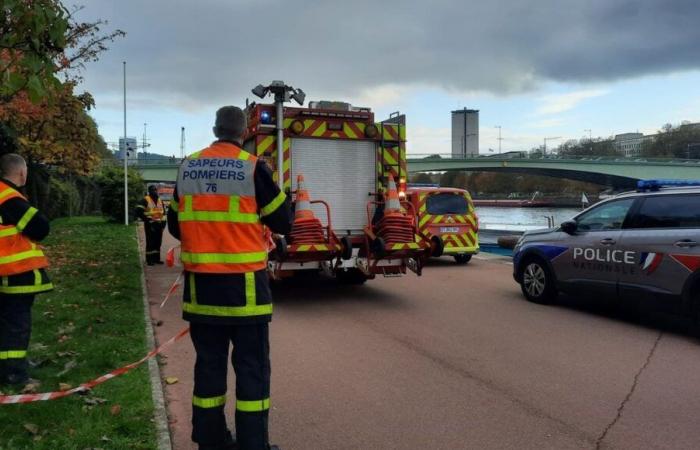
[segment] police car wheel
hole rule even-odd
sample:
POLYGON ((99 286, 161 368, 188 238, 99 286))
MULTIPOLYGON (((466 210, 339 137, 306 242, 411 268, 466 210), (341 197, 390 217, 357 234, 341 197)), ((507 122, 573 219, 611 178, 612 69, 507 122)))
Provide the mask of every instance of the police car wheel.
POLYGON ((540 259, 530 259, 524 263, 521 272, 521 288, 524 295, 529 301, 542 304, 546 304, 552 302, 556 296, 556 291, 553 285, 553 278, 547 266, 540 259))
POLYGON ((466 264, 472 259, 472 255, 468 254, 457 254, 453 256, 457 264, 466 264))

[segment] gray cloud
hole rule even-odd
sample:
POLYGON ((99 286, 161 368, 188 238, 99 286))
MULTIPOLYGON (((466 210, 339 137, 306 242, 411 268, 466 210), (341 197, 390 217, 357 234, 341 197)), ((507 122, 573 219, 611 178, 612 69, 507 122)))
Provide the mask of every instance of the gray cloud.
POLYGON ((121 0, 91 0, 82 14, 87 18, 102 18, 129 34, 99 61, 87 68, 86 88, 97 93, 119 93, 121 88, 121 60, 128 60, 130 93, 137 98, 189 110, 214 103, 239 102, 256 83, 279 78, 305 89, 313 99, 323 96, 357 97, 365 90, 387 85, 425 85, 453 91, 485 91, 501 94, 524 91, 543 81, 594 82, 700 68, 700 4, 693 0, 588 0, 584 1, 556 0, 465 1, 433 0, 429 2, 387 0, 380 2, 364 0, 353 1, 215 0, 121 0))

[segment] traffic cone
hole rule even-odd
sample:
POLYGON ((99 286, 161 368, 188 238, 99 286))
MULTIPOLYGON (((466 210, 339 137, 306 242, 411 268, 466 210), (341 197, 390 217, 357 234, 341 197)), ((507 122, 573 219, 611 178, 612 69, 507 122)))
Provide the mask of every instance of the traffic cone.
POLYGON ((386 244, 405 243, 414 242, 413 219, 404 212, 401 208, 398 192, 393 176, 390 173, 388 183, 387 198, 385 204, 384 215, 377 225, 376 230, 376 234, 384 239, 386 244))
POLYGON ((304 179, 303 175, 299 174, 297 180, 297 188, 295 202, 295 217, 290 235, 290 244, 294 245, 309 244, 321 244, 325 242, 322 224, 318 218, 316 218, 311 208, 309 194, 304 185, 304 179))

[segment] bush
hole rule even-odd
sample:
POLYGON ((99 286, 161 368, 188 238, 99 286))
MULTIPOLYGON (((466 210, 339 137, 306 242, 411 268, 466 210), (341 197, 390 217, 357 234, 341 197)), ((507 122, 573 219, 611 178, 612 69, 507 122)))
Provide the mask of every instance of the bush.
MULTIPOLYGON (((106 166, 96 175, 96 180, 101 192, 101 211, 103 215, 110 218, 115 221, 124 221, 124 175, 123 168, 115 166, 106 166)), ((133 221, 134 209, 138 201, 140 201, 144 194, 146 189, 145 183, 141 176, 135 169, 128 168, 129 219, 133 221)))

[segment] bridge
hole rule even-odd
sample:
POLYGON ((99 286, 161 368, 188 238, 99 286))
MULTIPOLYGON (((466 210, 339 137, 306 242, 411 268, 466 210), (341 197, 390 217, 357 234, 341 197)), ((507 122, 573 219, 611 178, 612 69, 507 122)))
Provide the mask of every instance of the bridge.
MULTIPOLYGON (((648 158, 596 157, 565 157, 553 156, 534 158, 512 158, 493 156, 486 156, 471 158, 453 158, 449 155, 431 155, 409 154, 408 169, 410 173, 453 171, 482 171, 542 175, 591 182, 616 188, 634 188, 638 179, 667 179, 700 180, 700 160, 687 160, 648 158)), ((158 181, 175 182, 180 159, 141 161, 132 166, 139 170, 145 180, 151 182, 158 181)))

